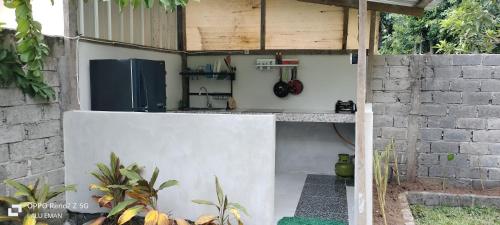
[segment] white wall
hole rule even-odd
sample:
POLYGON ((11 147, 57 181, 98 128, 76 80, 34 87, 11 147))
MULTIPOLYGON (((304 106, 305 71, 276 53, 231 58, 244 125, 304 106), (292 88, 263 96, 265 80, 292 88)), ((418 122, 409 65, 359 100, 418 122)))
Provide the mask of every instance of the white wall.
POLYGON ((89 60, 94 59, 123 59, 136 58, 154 60, 164 60, 166 64, 167 77, 166 78, 167 88, 166 92, 167 96, 167 109, 174 109, 178 108, 178 103, 182 96, 181 77, 179 74, 181 70, 181 56, 177 54, 172 54, 152 51, 113 46, 80 41, 78 45, 78 73, 79 82, 78 86, 79 90, 79 99, 82 110, 90 110, 90 83, 89 60))
MULTIPOLYGON (((33 18, 37 21, 41 23, 42 27, 42 33, 46 35, 51 35, 64 36, 64 23, 63 4, 63 0, 55 0, 53 6, 50 0, 37 0, 35 1, 31 1, 33 13, 33 18)), ((6 8, 2 2, 0 5, 0 22, 6 23, 5 26, 7 28, 16 29, 17 25, 15 18, 15 10, 13 9, 6 8)))
MULTIPOLYGON (((354 155, 354 147, 347 144, 341 140, 335 132, 332 123, 305 123, 283 122, 277 122, 276 143, 276 171, 279 173, 319 174, 323 174, 334 175, 334 166, 338 159, 338 154, 342 153, 347 154, 354 155)), ((354 143, 354 124, 336 124, 339 131, 344 137, 354 143)))
MULTIPOLYGON (((297 58, 301 61, 298 70, 298 77, 304 84, 304 90, 301 95, 293 96, 290 95, 283 99, 276 97, 273 93, 273 86, 279 79, 279 74, 278 70, 268 71, 261 71, 256 69, 255 62, 257 58, 271 58, 274 56, 261 56, 240 55, 236 56, 232 56, 233 65, 237 67, 236 79, 234 83, 234 96, 240 108, 283 109, 295 110, 293 109, 316 111, 333 110, 336 100, 354 100, 356 92, 356 65, 349 64, 349 56, 343 55, 313 55, 285 56, 285 58, 297 58)), ((210 92, 214 92, 229 91, 228 81, 202 80, 195 80, 190 82, 191 88, 191 92, 198 92, 201 86, 206 86, 210 92)), ((188 59, 188 66, 193 69, 208 63, 212 64, 218 59, 222 59, 225 57, 217 56, 190 56, 188 59)), ((205 103, 205 97, 191 96, 192 107, 203 107, 205 103)), ((215 101, 219 107, 225 107, 225 101, 215 101)))
POLYGON ((148 178, 156 165, 160 170, 158 182, 176 178, 180 182, 180 186, 160 191, 158 205, 160 210, 172 213, 174 217, 181 217, 193 220, 202 214, 217 213, 212 207, 196 205, 190 201, 196 199, 216 200, 214 175, 218 176, 230 201, 240 203, 247 208, 250 217, 244 216, 245 224, 258 225, 271 225, 274 220, 275 152, 275 117, 271 115, 191 114, 173 113, 104 112, 81 112, 66 112, 64 116, 65 184, 77 184, 78 192, 67 192, 65 202, 89 203, 90 208, 73 209, 79 212, 98 212, 98 208, 92 197, 92 192, 88 190, 88 184, 98 182, 89 173, 96 170, 96 162, 108 162, 111 150, 120 156, 124 164, 137 163, 145 167, 145 177, 148 178))

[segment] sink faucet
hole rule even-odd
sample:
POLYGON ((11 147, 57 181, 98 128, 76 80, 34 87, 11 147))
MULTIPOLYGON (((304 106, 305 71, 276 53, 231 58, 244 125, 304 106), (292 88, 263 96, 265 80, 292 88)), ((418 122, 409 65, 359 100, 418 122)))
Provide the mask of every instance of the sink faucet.
POLYGON ((209 95, 208 91, 206 87, 202 86, 199 90, 200 90, 198 94, 200 96, 202 95, 202 91, 204 90, 206 94, 206 106, 209 110, 210 109, 212 108, 212 104, 211 104, 209 95))

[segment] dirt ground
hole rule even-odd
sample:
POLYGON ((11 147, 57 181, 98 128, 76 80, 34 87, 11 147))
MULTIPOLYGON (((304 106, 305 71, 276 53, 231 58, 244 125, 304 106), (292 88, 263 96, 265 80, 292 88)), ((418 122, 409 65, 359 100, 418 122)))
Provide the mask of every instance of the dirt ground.
MULTIPOLYGON (((386 201, 386 209, 387 221, 389 225, 405 225, 401 213, 401 209, 400 205, 398 201, 398 195, 403 192, 408 191, 425 191, 440 192, 458 194, 468 194, 489 195, 500 196, 500 188, 481 190, 474 190, 470 188, 463 188, 447 187, 444 191, 440 182, 432 181, 423 181, 421 180, 413 183, 407 182, 402 182, 400 186, 394 183, 390 183, 387 188, 386 201)), ((373 214, 374 224, 377 225, 384 225, 382 217, 380 213, 380 209, 378 201, 376 189, 374 184, 373 208, 374 208, 373 214)))

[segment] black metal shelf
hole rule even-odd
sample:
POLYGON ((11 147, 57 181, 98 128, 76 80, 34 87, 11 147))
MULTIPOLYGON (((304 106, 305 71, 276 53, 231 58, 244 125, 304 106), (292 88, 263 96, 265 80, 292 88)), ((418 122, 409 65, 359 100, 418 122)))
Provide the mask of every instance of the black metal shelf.
MULTIPOLYGON (((223 93, 215 92, 213 93, 208 93, 208 95, 211 96, 232 96, 232 93, 223 93)), ((191 93, 193 92, 189 93, 189 95, 194 96, 205 96, 207 93, 201 93, 201 95, 198 93, 191 93)))
MULTIPOLYGON (((204 72, 188 71, 184 71, 180 73, 180 75, 185 76, 197 76, 206 77, 210 79, 216 78, 214 79, 222 78, 230 78, 230 80, 235 80, 235 73, 233 72, 204 72)), ((220 79, 222 80, 224 79, 220 79)))

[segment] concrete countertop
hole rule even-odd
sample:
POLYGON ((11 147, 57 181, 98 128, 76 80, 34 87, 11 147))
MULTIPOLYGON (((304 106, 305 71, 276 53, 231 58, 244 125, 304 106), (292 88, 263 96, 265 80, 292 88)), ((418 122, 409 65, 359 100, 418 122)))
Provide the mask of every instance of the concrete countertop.
POLYGON ((220 109, 210 110, 199 109, 195 110, 178 110, 166 111, 172 113, 192 113, 215 114, 272 114, 276 116, 276 121, 283 122, 311 122, 334 123, 355 123, 355 114, 339 113, 335 113, 333 110, 329 111, 318 111, 296 110, 267 109, 246 109, 226 110, 220 109))

